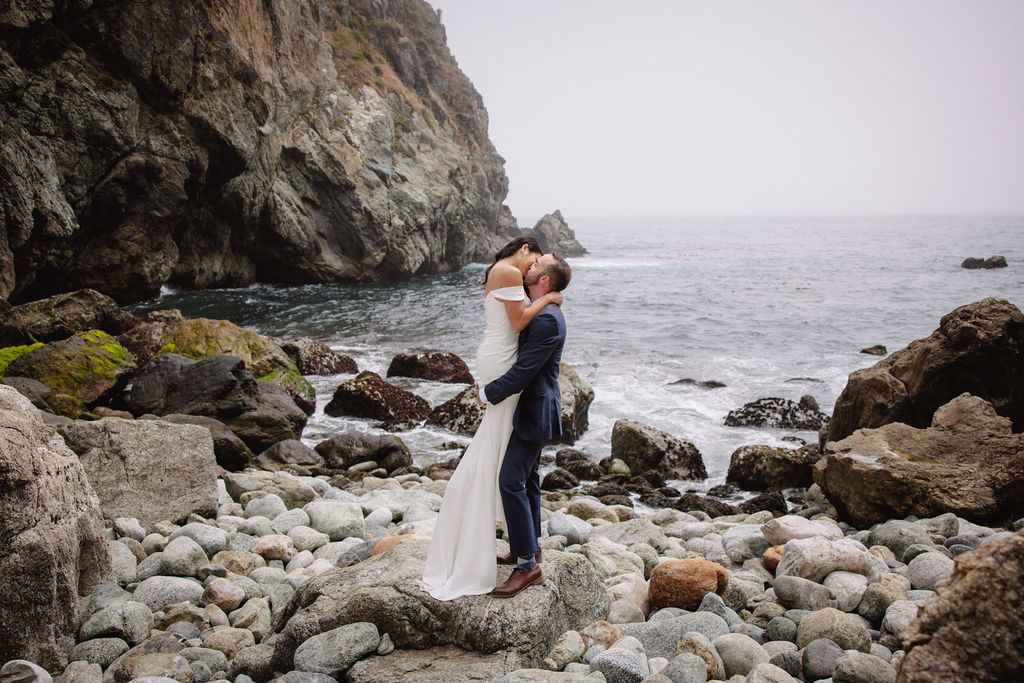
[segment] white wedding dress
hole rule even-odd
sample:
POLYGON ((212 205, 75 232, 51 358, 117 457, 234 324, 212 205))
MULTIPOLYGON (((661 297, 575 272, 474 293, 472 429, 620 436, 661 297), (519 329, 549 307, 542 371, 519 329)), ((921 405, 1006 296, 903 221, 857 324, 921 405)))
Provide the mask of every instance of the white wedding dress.
MULTIPOLYGON (((518 393, 497 405, 487 404, 482 421, 447 486, 435 527, 423 574, 423 586, 437 600, 449 600, 462 596, 488 593, 495 587, 497 574, 495 522, 504 518, 498 488, 498 474, 512 430, 513 415, 519 398, 518 393)), ((503 302, 527 300, 522 285, 493 290, 485 296, 485 333, 476 361, 477 376, 481 387, 504 374, 515 362, 518 351, 518 333, 510 325, 503 302)))

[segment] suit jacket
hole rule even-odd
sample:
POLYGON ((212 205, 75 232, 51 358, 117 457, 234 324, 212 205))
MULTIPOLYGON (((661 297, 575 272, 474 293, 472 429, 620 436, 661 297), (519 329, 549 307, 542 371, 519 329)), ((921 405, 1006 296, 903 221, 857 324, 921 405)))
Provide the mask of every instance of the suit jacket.
POLYGON ((538 442, 547 441, 561 434, 561 410, 560 391, 558 383, 559 366, 566 335, 566 326, 560 307, 549 303, 520 334, 517 362, 503 375, 485 386, 484 392, 491 404, 497 404, 513 394, 522 393, 513 418, 513 427, 518 436, 527 441, 538 442))

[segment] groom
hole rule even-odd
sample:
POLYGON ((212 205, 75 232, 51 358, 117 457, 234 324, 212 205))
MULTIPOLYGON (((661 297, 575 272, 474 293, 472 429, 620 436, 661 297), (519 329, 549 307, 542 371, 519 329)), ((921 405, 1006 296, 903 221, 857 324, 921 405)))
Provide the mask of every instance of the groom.
MULTIPOLYGON (((514 596, 529 586, 541 582, 543 578, 539 565, 540 505, 539 458, 543 443, 561 434, 561 407, 558 381, 559 365, 566 334, 564 319, 559 305, 547 304, 520 334, 517 361, 504 375, 481 388, 480 398, 495 404, 522 391, 513 419, 513 429, 499 475, 499 487, 510 540, 510 555, 497 557, 500 564, 517 564, 507 581, 493 590, 490 595, 503 598, 514 596)), ((566 261, 556 254, 545 254, 525 273, 524 284, 533 301, 551 291, 561 291, 568 286, 572 272, 566 261)))

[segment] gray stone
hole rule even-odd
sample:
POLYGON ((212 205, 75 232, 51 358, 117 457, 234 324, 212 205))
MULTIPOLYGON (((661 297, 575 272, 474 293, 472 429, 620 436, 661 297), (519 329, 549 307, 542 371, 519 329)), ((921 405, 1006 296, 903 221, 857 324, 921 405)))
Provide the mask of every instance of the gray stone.
POLYGON ((773 588, 777 599, 785 607, 813 611, 836 606, 836 601, 830 589, 819 583, 796 576, 780 576, 773 582, 773 588))
POLYGON ((753 668, 762 663, 767 663, 770 659, 759 643, 748 636, 741 633, 730 633, 714 639, 712 644, 722 659, 725 666, 725 676, 741 675, 746 676, 753 668))
POLYGON ((660 673, 674 683, 703 683, 708 680, 707 675, 706 662, 701 657, 691 653, 683 653, 670 660, 668 664, 660 673))
POLYGON ((792 676, 800 678, 803 674, 803 668, 801 660, 801 651, 795 650, 783 651, 772 655, 770 663, 785 671, 792 676))
POLYGON ((760 558, 771 545, 762 533, 761 525, 749 524, 738 524, 726 530, 722 537, 722 544, 730 559, 737 564, 741 564, 748 559, 760 558))
POLYGON ((771 641, 786 641, 795 643, 797 632, 797 624, 790 620, 784 617, 774 617, 768 624, 766 628, 766 637, 771 641))
POLYGON ((205 516, 215 515, 217 508, 216 480, 219 474, 209 430, 195 425, 179 425, 152 420, 128 420, 113 417, 91 422, 77 420, 60 430, 70 448, 77 453, 92 486, 98 495, 105 517, 136 517, 145 527, 162 520, 183 521, 193 512, 205 516))
POLYGON ((271 524, 275 533, 287 535, 293 528, 300 526, 309 526, 309 517, 304 510, 297 508, 282 513, 272 518, 271 524))
POLYGON ((76 645, 71 654, 70 661, 82 660, 100 665, 104 670, 119 657, 129 650, 129 644, 120 638, 96 638, 85 640, 76 645))
POLYGON ((330 542, 330 537, 326 534, 306 526, 296 526, 289 531, 287 535, 291 538, 295 549, 300 552, 305 551, 313 551, 325 545, 330 542))
POLYGON ((897 672, 889 663, 875 656, 857 652, 859 653, 848 653, 838 659, 835 664, 835 669, 832 676, 835 683, 895 683, 897 672))
POLYGON ((4 683, 52 683, 53 679, 47 671, 41 667, 31 662, 24 660, 12 660, 6 662, 0 669, 0 680, 4 683))
POLYGON ((548 531, 550 535, 561 535, 566 537, 566 544, 571 545, 579 544, 582 545, 589 542, 593 528, 589 523, 574 516, 561 513, 553 513, 548 520, 548 531))
POLYGON ((79 636, 80 640, 84 641, 105 636, 119 638, 132 645, 136 645, 148 638, 154 623, 152 611, 143 603, 132 601, 126 601, 113 604, 91 616, 81 627, 79 636))
POLYGON ((844 649, 856 650, 862 652, 869 652, 871 640, 869 632, 854 615, 850 615, 833 608, 826 608, 811 613, 804 617, 799 623, 796 644, 800 647, 804 647, 812 641, 822 638, 828 638, 844 649))
POLYGON ((62 675, 57 680, 61 683, 103 683, 103 669, 100 664, 79 660, 72 660, 62 675))
POLYGON ((367 515, 364 520, 364 523, 369 526, 375 526, 386 527, 392 523, 394 516, 391 510, 385 507, 381 507, 374 510, 367 515))
POLYGON ((626 650, 613 647, 597 655, 590 663, 592 670, 601 672, 609 683, 640 683, 645 676, 639 657, 634 653, 626 650))
POLYGON ((120 585, 126 585, 137 580, 138 559, 132 551, 124 544, 117 541, 106 541, 107 548, 111 567, 110 578, 120 585))
POLYGON ((161 575, 163 571, 162 560, 162 552, 158 552, 150 555, 144 560, 136 566, 135 582, 143 582, 148 579, 161 575))
POLYGON ((146 534, 145 530, 138 519, 126 517, 119 517, 113 520, 113 528, 119 537, 129 537, 141 542, 145 538, 146 534))
POLYGON ((881 626, 883 631, 893 634, 898 638, 901 638, 903 634, 907 632, 917 617, 919 609, 919 604, 908 600, 897 600, 887 607, 881 626))
POLYGON ((721 597, 712 592, 708 592, 703 597, 697 611, 700 612, 710 612, 719 616, 726 622, 730 629, 743 622, 736 611, 727 606, 721 597))
POLYGON ((203 550, 210 559, 219 552, 229 549, 231 544, 230 533, 211 525, 194 522, 190 522, 173 532, 169 537, 169 542, 173 542, 178 537, 185 536, 195 541, 203 550))
POLYGON ((694 631, 700 633, 710 640, 731 633, 728 624, 720 616, 707 612, 697 612, 676 617, 639 624, 618 624, 620 633, 636 637, 643 644, 648 657, 661 657, 670 658, 678 642, 683 639, 688 632, 694 631))
POLYGON ((289 510, 281 497, 274 493, 270 493, 261 497, 254 498, 245 505, 245 517, 249 518, 257 516, 261 516, 273 520, 279 515, 283 514, 289 510))
POLYGON ((135 599, 144 604, 152 611, 162 611, 167 604, 186 602, 197 604, 203 593, 203 586, 197 581, 185 578, 158 576, 154 576, 143 581, 136 589, 134 593, 135 599))
POLYGON ((180 535, 171 539, 161 554, 161 566, 164 574, 170 576, 192 577, 197 575, 200 568, 208 563, 209 559, 201 546, 186 535, 180 535))
POLYGON ((346 670, 362 657, 376 650, 380 641, 380 635, 375 624, 363 622, 356 622, 316 635, 306 640, 294 652, 294 665, 296 670, 327 674, 335 674, 346 670))
POLYGON ((753 668, 744 680, 744 683, 798 683, 797 679, 786 670, 776 665, 769 663, 762 663, 753 668))
POLYGON ((926 552, 915 557, 908 565, 908 576, 914 589, 935 590, 937 582, 950 578, 954 568, 954 561, 944 555, 937 552, 926 552))
POLYGON ((321 499, 310 502, 302 509, 310 516, 310 526, 314 529, 329 536, 332 541, 339 541, 350 537, 365 538, 366 534, 363 509, 359 504, 321 499))
POLYGON ((836 666, 837 660, 845 655, 844 650, 834 642, 826 638, 819 638, 808 643, 802 648, 801 657, 801 664, 805 681, 817 681, 821 679, 831 678, 836 666))
MULTIPOLYGON (((590 536, 592 540, 602 538, 622 545, 645 544, 654 547, 664 535, 661 529, 646 519, 637 517, 626 521, 605 525, 592 529, 590 536)), ((549 518, 549 532, 551 534, 549 518)))
POLYGON ((275 683, 337 683, 337 679, 326 674, 310 672, 291 671, 287 673, 279 678, 275 679, 275 683))
POLYGON ((862 575, 849 572, 840 571, 829 574, 823 581, 823 585, 831 591, 835 597, 836 607, 845 612, 853 612, 860 603, 867 588, 868 584, 867 578, 862 575))

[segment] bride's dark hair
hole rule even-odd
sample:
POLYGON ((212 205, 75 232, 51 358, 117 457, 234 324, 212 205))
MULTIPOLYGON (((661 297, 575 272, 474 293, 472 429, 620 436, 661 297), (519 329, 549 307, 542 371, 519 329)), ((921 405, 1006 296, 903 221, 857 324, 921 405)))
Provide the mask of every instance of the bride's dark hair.
POLYGON ((494 264, 501 260, 514 254, 525 245, 529 245, 529 251, 538 254, 542 254, 543 252, 537 240, 533 237, 522 236, 511 241, 495 254, 493 263, 486 269, 485 273, 484 284, 486 285, 487 279, 494 264))

